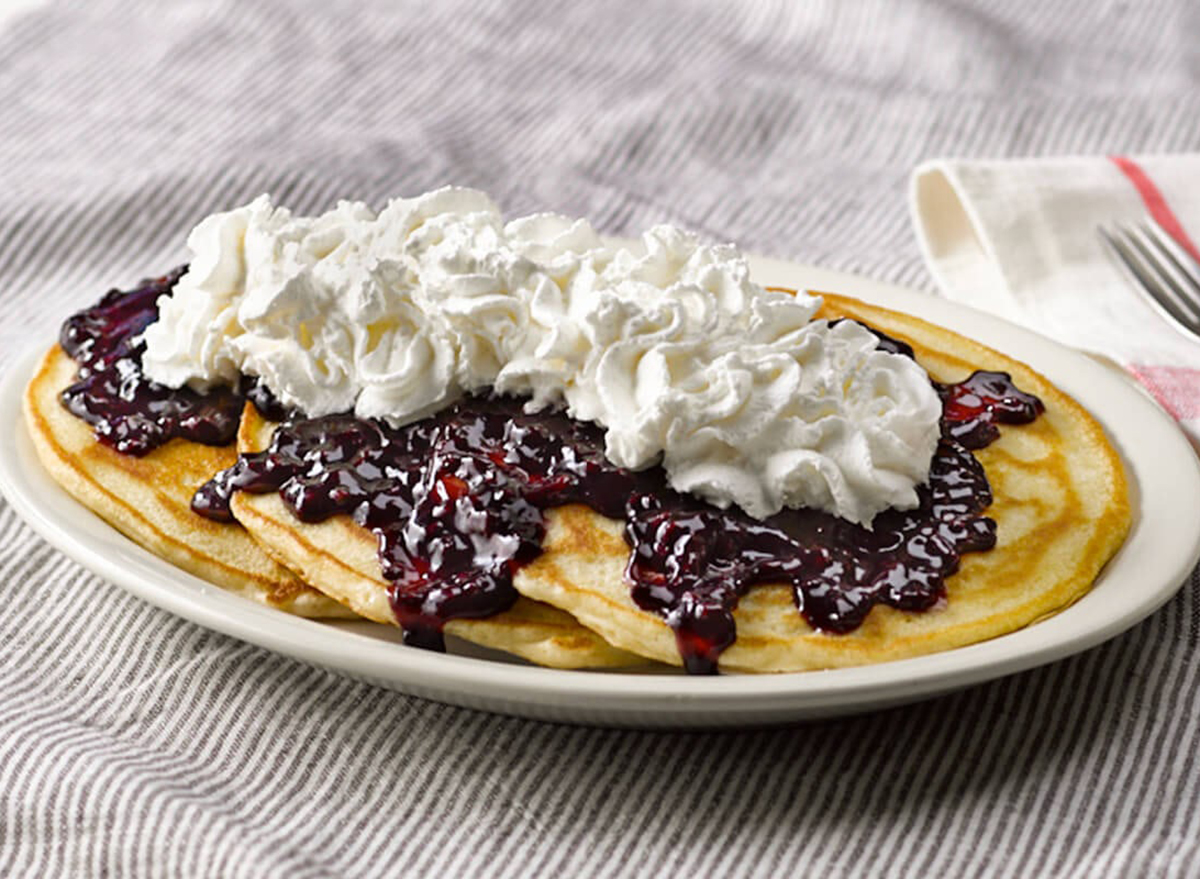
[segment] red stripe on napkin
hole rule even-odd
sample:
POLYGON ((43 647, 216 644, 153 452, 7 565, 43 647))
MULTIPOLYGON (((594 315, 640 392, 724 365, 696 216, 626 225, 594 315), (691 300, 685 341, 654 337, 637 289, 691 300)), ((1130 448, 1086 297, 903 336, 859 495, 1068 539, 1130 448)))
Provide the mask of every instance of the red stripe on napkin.
POLYGON ((1200 369, 1169 366, 1153 366, 1141 364, 1130 364, 1128 368, 1130 372, 1151 394, 1168 413, 1178 420, 1195 418, 1200 415, 1200 369))
POLYGON ((1152 218, 1169 234, 1194 258, 1200 261, 1200 252, 1190 238, 1175 214, 1168 205, 1164 196, 1155 184, 1140 166, 1131 159, 1124 156, 1109 156, 1111 160, 1131 182, 1138 192, 1152 218))

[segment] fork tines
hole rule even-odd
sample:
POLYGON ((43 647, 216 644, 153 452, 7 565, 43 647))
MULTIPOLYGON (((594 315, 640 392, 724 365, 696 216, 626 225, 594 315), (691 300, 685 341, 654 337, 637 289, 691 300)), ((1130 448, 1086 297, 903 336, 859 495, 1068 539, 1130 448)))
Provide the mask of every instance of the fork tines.
POLYGON ((1195 339, 1200 339, 1200 264, 1180 243, 1151 217, 1139 221, 1099 227, 1099 234, 1139 289, 1148 295, 1150 303, 1167 319, 1195 339))

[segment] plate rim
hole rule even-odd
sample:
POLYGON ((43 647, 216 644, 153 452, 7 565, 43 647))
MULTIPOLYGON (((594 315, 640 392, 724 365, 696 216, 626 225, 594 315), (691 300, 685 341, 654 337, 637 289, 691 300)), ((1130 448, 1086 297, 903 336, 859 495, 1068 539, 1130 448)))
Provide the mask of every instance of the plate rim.
POLYGON ((142 599, 190 621, 278 653, 391 688, 440 701, 526 716, 618 725, 678 725, 731 726, 841 714, 928 697, 1036 667, 1096 646, 1148 617, 1180 589, 1200 558, 1200 461, 1177 424, 1123 373, 1014 323, 940 297, 859 276, 772 258, 751 256, 751 275, 761 285, 832 291, 924 317, 1024 361, 1082 403, 1102 425, 1127 466, 1134 514, 1130 535, 1087 595, 1060 613, 1015 632, 948 651, 860 667, 767 675, 729 675, 712 678, 547 669, 416 650, 288 615, 224 591, 168 564, 129 540, 67 494, 39 467, 27 467, 33 446, 26 433, 21 402, 25 384, 46 343, 14 359, 0 383, 0 414, 12 427, 0 433, 0 490, 26 522, 52 545, 88 569, 142 599), (1145 576, 1149 554, 1152 586, 1122 594, 1112 586, 1134 570, 1145 576), (1099 608, 1099 598, 1112 598, 1116 605, 1099 608))

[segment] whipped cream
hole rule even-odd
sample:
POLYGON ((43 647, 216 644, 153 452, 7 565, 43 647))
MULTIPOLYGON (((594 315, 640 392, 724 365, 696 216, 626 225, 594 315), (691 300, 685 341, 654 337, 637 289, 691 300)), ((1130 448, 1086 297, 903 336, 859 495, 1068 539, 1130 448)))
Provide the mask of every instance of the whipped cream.
POLYGON ((344 411, 399 424, 424 417, 467 393, 488 389, 529 396, 529 410, 561 404, 571 416, 606 427, 606 454, 617 465, 636 470, 661 462, 672 486, 723 507, 733 503, 759 519, 789 507, 812 507, 864 524, 887 507, 913 508, 939 438, 940 403, 924 371, 910 359, 878 350, 875 336, 854 322, 813 321, 819 298, 765 290, 750 280, 746 259, 733 247, 702 244, 694 235, 669 226, 653 227, 635 244, 609 244, 585 221, 542 213, 505 222, 497 206, 482 192, 448 187, 418 197, 394 200, 377 214, 362 203, 344 202, 319 217, 298 217, 262 196, 245 206, 206 218, 189 235, 190 268, 160 304, 160 319, 145 330, 144 370, 156 382, 202 390, 257 375, 281 401, 314 417, 344 411))

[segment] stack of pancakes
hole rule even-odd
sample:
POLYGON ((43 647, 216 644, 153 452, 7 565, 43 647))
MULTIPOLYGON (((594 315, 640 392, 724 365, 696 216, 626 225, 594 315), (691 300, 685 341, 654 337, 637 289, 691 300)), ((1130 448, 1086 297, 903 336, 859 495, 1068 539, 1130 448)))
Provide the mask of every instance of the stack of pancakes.
MULTIPOLYGON (((1128 490, 1121 462, 1093 417, 1036 372, 1006 356, 926 321, 826 293, 820 318, 855 318, 913 346, 918 362, 939 382, 959 381, 978 368, 1009 372, 1019 388, 1043 399, 1046 413, 1030 425, 1003 428, 999 440, 975 453, 988 476, 995 502, 985 513, 997 522, 998 543, 991 551, 965 554, 959 571, 947 580, 947 600, 930 611, 912 613, 878 605, 859 628, 845 635, 814 631, 796 609, 790 585, 756 585, 743 597, 735 613, 737 640, 721 657, 721 669, 744 672, 780 672, 867 664, 949 649, 1013 631, 1064 608, 1084 594, 1122 542, 1130 524, 1128 490)), ((51 475, 81 501, 135 541, 187 571, 270 606, 308 617, 360 617, 395 626, 372 534, 343 515, 312 525, 295 519, 277 494, 236 494, 232 506, 237 522, 221 524, 200 517, 189 509, 193 492, 216 472, 233 464, 238 453, 258 451, 268 446, 275 426, 247 404, 235 446, 209 447, 177 438, 142 458, 124 456, 95 441, 90 426, 63 409, 57 397, 73 380, 76 364, 56 345, 43 359, 25 394, 26 419, 38 454, 51 475)), ((674 633, 661 617, 636 607, 623 574, 629 552, 621 521, 608 519, 582 505, 548 509, 543 555, 517 572, 513 583, 523 597, 509 610, 488 619, 450 620, 447 633, 548 666, 564 668, 627 667, 654 661, 680 666, 674 633)))

